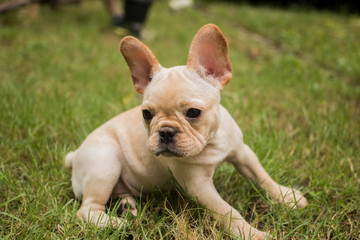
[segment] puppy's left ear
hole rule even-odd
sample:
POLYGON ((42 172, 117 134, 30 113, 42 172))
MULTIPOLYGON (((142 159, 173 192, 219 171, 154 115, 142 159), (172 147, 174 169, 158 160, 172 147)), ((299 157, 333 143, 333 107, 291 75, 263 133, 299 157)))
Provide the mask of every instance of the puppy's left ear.
POLYGON ((122 39, 120 46, 120 51, 125 59, 127 63, 131 73, 133 82, 135 88, 138 93, 143 94, 146 87, 152 79, 154 75, 162 69, 154 55, 149 48, 144 45, 144 44, 134 37, 129 36, 122 39))
POLYGON ((232 68, 228 52, 228 45, 226 40, 223 34, 219 28, 215 25, 211 24, 207 24, 200 29, 194 38, 191 45, 187 65, 188 69, 194 70, 203 78, 219 89, 221 90, 230 80, 232 77, 232 68))

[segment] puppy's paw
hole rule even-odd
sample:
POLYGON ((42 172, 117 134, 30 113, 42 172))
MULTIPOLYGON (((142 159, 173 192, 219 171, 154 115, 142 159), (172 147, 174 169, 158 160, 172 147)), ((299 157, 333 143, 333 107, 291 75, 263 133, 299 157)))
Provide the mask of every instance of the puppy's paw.
POLYGON ((137 213, 136 202, 134 198, 130 196, 129 196, 122 198, 120 205, 120 211, 121 215, 123 215, 130 211, 130 212, 133 216, 137 216, 137 213))
POLYGON ((80 219, 86 222, 88 222, 97 226, 98 227, 102 228, 110 226, 114 228, 119 229, 123 227, 127 224, 126 220, 116 217, 107 215, 104 211, 100 210, 88 210, 88 208, 84 207, 83 207, 78 210, 77 215, 80 219))
POLYGON ((269 234, 265 232, 257 230, 256 228, 251 228, 249 232, 242 232, 240 235, 240 239, 249 240, 259 240, 272 239, 272 236, 269 234))
POLYGON ((239 222, 234 226, 233 224, 231 232, 233 234, 238 238, 246 240, 257 240, 272 239, 272 236, 269 234, 265 232, 259 230, 255 228, 250 226, 249 224, 244 221, 240 222, 239 224, 239 222))
POLYGON ((111 217, 111 226, 115 229, 121 229, 125 226, 127 225, 127 221, 123 219, 115 217, 111 217))
POLYGON ((278 186, 280 187, 279 190, 280 190, 277 197, 274 198, 280 203, 284 203, 290 207, 293 208, 304 208, 308 203, 306 199, 301 192, 295 189, 291 189, 287 187, 283 186, 278 186))
MULTIPOLYGON (((257 230, 258 229, 254 229, 257 231, 252 231, 251 234, 251 238, 248 239, 250 239, 253 240, 257 240, 272 239, 271 235, 265 232, 257 230)), ((247 239, 248 238, 244 238, 247 239)))

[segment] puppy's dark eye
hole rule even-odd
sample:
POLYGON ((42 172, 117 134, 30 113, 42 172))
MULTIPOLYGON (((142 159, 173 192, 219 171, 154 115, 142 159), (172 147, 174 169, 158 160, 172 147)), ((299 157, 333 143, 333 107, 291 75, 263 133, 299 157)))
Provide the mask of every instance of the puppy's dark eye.
POLYGON ((150 122, 152 120, 153 116, 149 110, 142 110, 143 117, 145 121, 150 122))
POLYGON ((186 117, 191 119, 195 119, 199 117, 201 113, 201 110, 199 109, 194 108, 190 108, 186 113, 186 117))

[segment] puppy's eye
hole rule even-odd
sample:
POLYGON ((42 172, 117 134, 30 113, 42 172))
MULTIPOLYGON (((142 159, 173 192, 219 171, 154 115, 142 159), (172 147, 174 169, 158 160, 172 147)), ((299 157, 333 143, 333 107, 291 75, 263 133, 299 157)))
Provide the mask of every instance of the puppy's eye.
POLYGON ((201 113, 201 110, 199 109, 194 108, 190 108, 186 113, 186 117, 191 119, 195 119, 199 117, 201 113))
POLYGON ((150 122, 152 120, 153 116, 149 110, 142 110, 143 117, 145 121, 150 122))

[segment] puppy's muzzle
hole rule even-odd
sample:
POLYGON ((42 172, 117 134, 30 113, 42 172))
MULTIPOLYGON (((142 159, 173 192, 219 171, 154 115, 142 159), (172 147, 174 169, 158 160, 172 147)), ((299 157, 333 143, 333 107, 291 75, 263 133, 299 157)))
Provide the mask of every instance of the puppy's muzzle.
POLYGON ((177 132, 174 128, 170 127, 161 127, 161 129, 159 131, 159 138, 161 143, 166 144, 174 143, 177 132))

